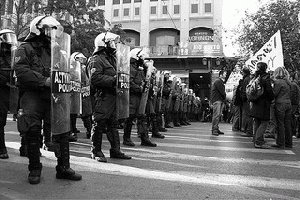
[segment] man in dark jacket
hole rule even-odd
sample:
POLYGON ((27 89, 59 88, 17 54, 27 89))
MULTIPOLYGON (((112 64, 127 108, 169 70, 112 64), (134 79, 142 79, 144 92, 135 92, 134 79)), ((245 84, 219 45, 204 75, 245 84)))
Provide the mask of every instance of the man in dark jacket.
POLYGON ((211 102, 213 107, 212 126, 212 135, 218 136, 220 134, 224 134, 224 132, 221 132, 219 129, 219 124, 221 117, 225 99, 226 99, 225 86, 225 80, 227 73, 226 71, 222 70, 219 73, 219 78, 216 79, 212 86, 211 95, 211 102))
POLYGON ((248 67, 244 67, 242 70, 243 79, 242 80, 241 90, 240 96, 241 94, 242 106, 242 118, 241 131, 245 132, 241 134, 241 136, 248 137, 252 137, 253 135, 253 120, 251 116, 250 118, 250 103, 247 98, 246 93, 246 88, 249 83, 251 78, 250 75, 250 71, 248 67))
POLYGON ((4 128, 6 124, 7 115, 9 108, 9 103, 10 87, 14 87, 10 85, 11 67, 11 50, 13 46, 17 44, 16 36, 14 32, 10 30, 6 29, 0 31, 0 97, 1 95, 0 102, 0 159, 5 159, 9 158, 6 147, 5 142, 4 128))
POLYGON ((145 71, 147 70, 144 61, 146 54, 142 49, 136 48, 131 50, 130 55, 130 103, 129 107, 130 113, 130 117, 125 120, 124 127, 123 144, 129 146, 135 146, 131 139, 131 135, 133 120, 137 118, 137 125, 138 133, 141 137, 141 145, 154 147, 158 146, 149 139, 148 127, 146 118, 146 114, 140 114, 138 113, 144 86, 145 80, 145 71))
POLYGON ((106 134, 111 146, 110 153, 110 158, 127 159, 132 159, 120 151, 120 141, 118 129, 118 122, 116 114, 116 84, 117 80, 116 75, 116 42, 119 38, 119 36, 109 32, 98 34, 98 36, 95 39, 95 50, 92 57, 88 60, 88 66, 91 70, 91 83, 93 87, 96 91, 96 99, 94 111, 94 120, 95 122, 93 126, 92 137, 92 153, 91 157, 96 160, 100 162, 107 162, 107 161, 101 149, 102 145, 102 136, 105 132, 106 134))
POLYGON ((269 147, 264 139, 264 134, 270 119, 270 110, 271 102, 274 98, 274 94, 272 90, 270 75, 266 72, 267 68, 268 67, 266 63, 262 62, 258 62, 257 65, 257 69, 254 75, 254 79, 255 78, 260 76, 261 84, 264 90, 264 93, 256 100, 251 102, 250 112, 250 116, 254 118, 253 134, 254 144, 255 148, 269 148, 269 147))
MULTIPOLYGON (((51 62, 51 37, 47 34, 56 30, 57 35, 61 35, 63 28, 57 20, 49 16, 39 16, 34 18, 30 24, 30 32, 23 42, 19 47, 16 52, 14 69, 15 69, 20 90, 23 93, 20 99, 20 108, 23 109, 23 114, 18 119, 18 130, 26 135, 29 164, 28 168, 30 172, 29 175, 28 180, 30 184, 39 184, 42 169, 42 165, 40 162, 40 144, 39 144, 42 127, 42 122, 44 122, 43 127, 43 132, 51 133, 51 80, 50 76, 51 62)), ((69 148, 68 133, 60 133, 52 136, 56 147, 57 164, 56 169, 56 179, 82 180, 82 176, 75 173, 75 171, 70 168, 69 157, 69 148)))

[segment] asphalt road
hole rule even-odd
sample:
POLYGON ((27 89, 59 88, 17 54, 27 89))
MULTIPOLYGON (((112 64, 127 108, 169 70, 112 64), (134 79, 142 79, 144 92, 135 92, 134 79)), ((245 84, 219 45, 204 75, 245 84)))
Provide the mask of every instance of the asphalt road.
MULTIPOLYGON (((300 199, 300 140, 294 138, 294 149, 254 149, 251 138, 241 137, 239 132, 232 132, 231 124, 223 123, 219 125, 226 135, 212 136, 210 131, 211 123, 192 122, 192 125, 169 129, 165 133, 166 139, 150 139, 157 143, 158 147, 145 147, 140 145, 140 141, 134 128, 132 138, 136 145, 135 147, 126 147, 121 144, 121 150, 134 158, 130 160, 109 159, 109 150, 110 146, 105 136, 103 138, 103 151, 108 159, 108 163, 100 163, 90 158, 91 141, 85 138, 85 131, 81 119, 77 119, 77 128, 81 131, 78 142, 71 144, 71 167, 83 176, 82 180, 77 182, 55 179, 55 173, 56 159, 53 153, 42 150, 41 160, 43 167, 41 183, 37 185, 31 185, 27 182, 28 172, 28 159, 19 156, 20 138, 16 128, 16 123, 9 116, 6 128, 6 142, 10 159, 0 160, 0 199, 111 199, 300 199)), ((270 144, 274 143, 274 139, 266 139, 270 144)), ((122 130, 120 130, 120 137, 122 142, 122 130)))

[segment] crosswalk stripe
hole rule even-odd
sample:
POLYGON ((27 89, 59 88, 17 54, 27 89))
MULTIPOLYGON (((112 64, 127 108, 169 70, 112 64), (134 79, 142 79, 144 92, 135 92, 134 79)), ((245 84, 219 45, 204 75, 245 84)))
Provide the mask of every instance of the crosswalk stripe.
MULTIPOLYGON (((300 191, 298 180, 288 179, 281 179, 266 177, 260 177, 252 176, 220 174, 197 172, 177 171, 173 172, 145 169, 110 163, 102 163, 96 162, 90 158, 71 156, 71 161, 72 165, 76 164, 76 170, 81 171, 90 171, 104 173, 109 174, 129 176, 153 179, 165 180, 166 181, 189 183, 198 184, 209 184, 213 185, 254 187, 267 188, 271 188, 286 189, 291 190, 300 191)), ((55 160, 54 153, 50 152, 42 151, 43 156, 42 159, 43 165, 54 167, 53 160, 55 160)), ((11 159, 7 160, 8 162, 12 161, 18 163, 28 163, 28 159, 19 157, 18 159, 11 159)), ((20 144, 16 143, 10 142, 8 144, 9 147, 16 147, 20 144)), ((132 158, 137 159, 143 160, 143 158, 132 158)), ((161 160, 156 162, 162 162, 161 160)))

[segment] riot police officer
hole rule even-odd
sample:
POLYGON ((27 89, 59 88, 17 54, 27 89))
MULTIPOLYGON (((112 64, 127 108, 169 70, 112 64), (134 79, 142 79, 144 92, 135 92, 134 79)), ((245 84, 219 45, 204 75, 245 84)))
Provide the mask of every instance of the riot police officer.
MULTIPOLYGON (((51 62, 51 36, 51 32, 59 35, 63 33, 63 28, 57 20, 50 16, 39 16, 34 18, 30 24, 30 32, 22 43, 16 51, 14 68, 18 79, 19 89, 23 94, 20 100, 20 107, 23 111, 22 115, 17 118, 18 130, 26 134, 27 146, 27 151, 29 160, 29 164, 28 168, 30 172, 28 178, 29 184, 38 184, 40 181, 42 166, 40 159, 39 143, 43 121, 43 131, 47 133, 51 132, 51 80, 50 76, 51 62)), ((68 132, 53 135, 53 144, 55 148, 57 160, 56 173, 56 179, 80 180, 83 179, 81 175, 75 173, 75 171, 70 168, 69 155, 69 149, 68 132)))
MULTIPOLYGON (((158 146, 150 140, 149 137, 147 121, 145 114, 139 114, 139 108, 141 103, 141 99, 144 88, 145 80, 145 71, 147 71, 146 67, 144 63, 144 60, 146 56, 146 52, 139 48, 135 48, 130 51, 130 117, 125 120, 124 127, 123 144, 129 146, 135 146, 131 139, 131 134, 133 122, 134 119, 137 119, 137 125, 138 133, 141 137, 141 145, 155 147, 158 146)), ((143 103, 147 104, 147 100, 143 103)))
POLYGON ((106 134, 111 146, 110 153, 110 158, 127 159, 132 159, 120 151, 120 142, 118 128, 118 122, 116 114, 116 52, 116 43, 119 39, 119 36, 110 32, 103 32, 96 37, 94 42, 95 46, 95 49, 92 56, 88 62, 88 66, 91 70, 91 84, 96 91, 96 100, 94 110, 94 123, 92 133, 92 153, 91 157, 96 160, 100 162, 107 162, 107 161, 101 149, 102 143, 102 137, 103 133, 107 133, 106 134))
POLYGON ((0 159, 5 159, 9 158, 6 147, 5 143, 4 128, 6 124, 7 115, 9 108, 9 101, 10 87, 14 87, 10 85, 11 67, 11 49, 17 42, 16 36, 14 32, 10 30, 6 29, 0 31, 0 97, 1 95, 0 102, 0 159))

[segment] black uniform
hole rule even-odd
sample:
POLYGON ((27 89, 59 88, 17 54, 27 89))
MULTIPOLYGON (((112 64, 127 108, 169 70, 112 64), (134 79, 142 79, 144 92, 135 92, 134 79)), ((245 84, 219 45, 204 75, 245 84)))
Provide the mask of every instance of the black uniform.
MULTIPOLYGON (((4 128, 6 124, 7 115, 9 107, 9 95, 10 89, 8 85, 6 84, 10 82, 11 56, 11 52, 9 51, 1 51, 0 54, 0 97, 1 95, 0 102, 0 159, 3 159, 8 158, 7 151, 5 143, 4 128)), ((2 47, 1 50, 3 50, 2 47)))
POLYGON ((118 121, 116 117, 116 59, 115 55, 111 55, 106 52, 106 48, 103 47, 96 51, 93 55, 89 60, 88 64, 88 68, 90 68, 92 73, 91 78, 91 83, 93 87, 96 91, 96 100, 94 110, 94 122, 92 133, 92 157, 98 161, 103 162, 107 162, 107 161, 101 149, 102 143, 102 134, 106 132, 106 134, 111 146, 110 153, 110 158, 131 159, 131 157, 127 156, 120 151, 120 142, 118 128, 118 121))
MULTIPOLYGON (((37 36, 33 33, 31 37, 27 37, 24 43, 20 45, 16 52, 15 63, 14 67, 18 80, 19 87, 22 94, 20 101, 20 108, 23 109, 23 115, 18 118, 18 130, 26 135, 29 164, 28 168, 30 172, 29 177, 29 182, 32 184, 39 184, 42 167, 40 160, 39 142, 42 128, 44 132, 51 133, 51 89, 45 85, 47 77, 50 77, 51 57, 51 42, 45 35, 37 36)), ((57 173, 55 177, 61 179, 80 180, 82 176, 77 174, 70 168, 69 157, 69 150, 68 133, 64 133, 53 136, 56 148, 56 155, 58 158, 58 164, 56 168, 57 173)))
POLYGON ((141 66, 139 65, 137 60, 132 58, 130 60, 130 106, 129 104, 130 110, 130 117, 125 120, 124 127, 123 144, 125 145, 132 146, 136 145, 131 141, 130 135, 131 137, 132 126, 133 120, 137 118, 137 125, 138 133, 141 137, 141 144, 147 146, 156 146, 156 144, 151 142, 149 139, 148 131, 148 127, 146 117, 146 115, 141 115, 138 113, 142 95, 143 91, 143 86, 145 79, 145 66, 141 66))

